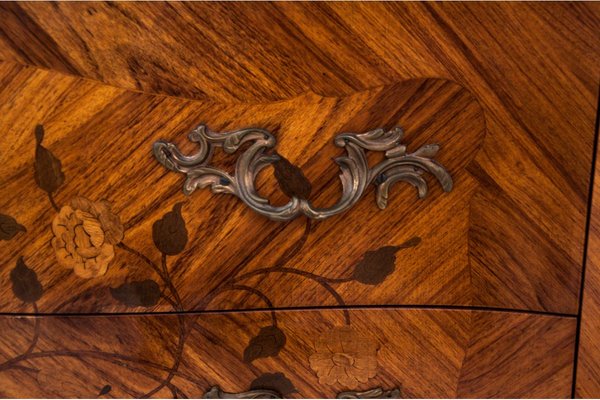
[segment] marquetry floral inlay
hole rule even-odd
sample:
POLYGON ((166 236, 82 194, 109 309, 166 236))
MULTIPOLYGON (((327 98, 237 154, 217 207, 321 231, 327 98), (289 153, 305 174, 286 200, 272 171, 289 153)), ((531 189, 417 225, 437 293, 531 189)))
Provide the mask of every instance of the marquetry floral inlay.
POLYGON ((359 383, 365 383, 376 375, 377 369, 377 359, 378 343, 371 339, 361 336, 349 326, 334 328, 316 340, 315 345, 316 352, 309 357, 310 367, 318 374, 320 384, 334 385, 338 383, 348 388, 356 388, 359 383))
POLYGON ((76 275, 83 278, 92 278, 104 275, 107 271, 108 267, 114 256, 114 245, 120 242, 123 238, 123 227, 118 216, 111 211, 108 203, 104 201, 94 202, 82 197, 78 197, 71 200, 69 204, 61 208, 59 212, 55 217, 52 224, 52 229, 54 236, 52 243, 58 263, 62 266, 73 270, 76 275))
MULTIPOLYGON (((385 281, 396 270, 396 252, 418 246, 422 239, 414 237, 400 244, 391 244, 367 251, 354 264, 353 272, 344 276, 323 276, 292 267, 291 262, 302 250, 311 232, 312 220, 307 218, 303 233, 274 266, 241 271, 210 292, 198 302, 198 310, 206 310, 218 298, 223 302, 229 296, 220 296, 233 291, 242 291, 260 299, 271 312, 270 322, 254 330, 238 360, 252 366, 252 373, 262 373, 251 382, 249 391, 238 393, 225 392, 214 386, 204 394, 206 398, 284 398, 297 391, 292 381, 279 371, 259 371, 267 358, 290 357, 289 344, 295 341, 284 325, 278 323, 278 314, 268 294, 250 285, 249 278, 272 274, 301 276, 319 285, 335 300, 344 321, 344 326, 331 329, 316 339, 309 363, 321 384, 334 385, 346 391, 339 394, 340 398, 390 398, 399 396, 399 390, 385 391, 380 388, 357 392, 358 386, 376 376, 378 365, 377 357, 379 345, 376 340, 363 336, 352 328, 352 316, 336 286, 343 284, 377 285, 385 281)), ((168 304, 179 314, 187 309, 172 278, 170 260, 184 252, 189 241, 185 218, 182 214, 183 203, 177 203, 152 224, 152 237, 157 253, 139 251, 124 242, 124 226, 107 201, 92 201, 84 197, 76 197, 62 205, 54 197, 67 181, 59 157, 43 146, 44 128, 39 124, 35 130, 36 141, 35 178, 38 187, 46 192, 50 204, 56 213, 51 226, 53 237, 51 242, 58 264, 73 271, 77 277, 86 278, 102 277, 106 274, 117 250, 137 259, 140 263, 127 265, 128 270, 139 269, 138 273, 106 288, 115 301, 128 307, 147 308, 168 304)), ((184 317, 178 318, 178 345, 172 349, 173 362, 169 365, 151 365, 156 371, 147 370, 150 361, 123 354, 96 350, 55 352, 38 349, 38 342, 43 332, 39 319, 35 319, 31 342, 25 351, 0 365, 0 372, 19 369, 36 372, 38 384, 45 388, 59 387, 62 397, 101 397, 114 395, 112 383, 103 379, 84 387, 66 376, 64 371, 49 369, 41 371, 18 364, 57 356, 86 362, 98 359, 128 368, 130 372, 141 371, 155 383, 143 393, 135 393, 137 398, 150 398, 163 394, 162 390, 167 387, 175 398, 189 398, 173 381, 185 355, 187 334, 184 317), (140 364, 143 368, 129 368, 134 364, 140 364)), ((46 291, 43 284, 46 277, 40 275, 24 256, 20 256, 9 274, 15 298, 30 306, 34 314, 38 314, 38 304, 46 291)), ((310 194, 310 184, 299 169, 283 159, 276 166, 276 176, 284 192, 304 199, 310 194)), ((12 240, 21 232, 28 232, 13 216, 0 214, 0 241, 12 240)), ((103 285, 99 278, 95 283, 103 285)))

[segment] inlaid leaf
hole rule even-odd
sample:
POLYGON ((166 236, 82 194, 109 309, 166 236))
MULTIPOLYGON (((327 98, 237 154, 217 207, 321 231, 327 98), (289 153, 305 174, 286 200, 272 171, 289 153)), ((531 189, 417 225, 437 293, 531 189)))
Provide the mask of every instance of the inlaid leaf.
POLYGON ((10 276, 12 283, 12 289, 15 296, 24 302, 29 303, 33 303, 40 299, 43 293, 43 288, 37 277, 36 272, 29 268, 25 263, 22 256, 16 263, 16 267, 11 271, 10 276))
POLYGON ((181 213, 181 208, 184 203, 177 203, 173 208, 173 210, 167 213, 153 224, 152 233, 155 246, 163 253, 169 255, 175 255, 180 253, 186 246, 188 239, 188 235, 184 220, 183 219, 181 213))
POLYGON ((6 215, 0 213, 0 240, 9 240, 13 238, 18 232, 26 232, 26 228, 22 225, 17 222, 13 217, 6 215))
POLYGON ((355 266, 353 275, 353 279, 364 284, 375 285, 382 283, 395 269, 396 253, 399 249, 413 247, 419 244, 422 239, 415 237, 398 246, 388 246, 382 247, 374 251, 367 251, 359 262, 355 266))
POLYGON ((99 397, 108 394, 112 389, 111 385, 105 385, 99 392, 97 397, 99 397))
POLYGON ((44 137, 44 129, 42 125, 37 125, 35 131, 36 142, 35 161, 34 165, 35 173, 35 181, 39 187, 49 193, 56 191, 62 184, 65 178, 62 169, 60 160, 56 157, 49 150, 42 146, 42 142, 44 137))
POLYGON ((253 390, 271 390, 281 394, 284 398, 288 398, 291 393, 297 392, 297 390, 289 379, 281 372, 275 373, 266 373, 261 375, 251 382, 250 389, 253 390))
POLYGON ((302 172, 300 168, 292 164, 285 158, 279 154, 275 154, 279 157, 273 164, 275 177, 283 193, 290 197, 297 197, 301 199, 307 199, 310 195, 312 188, 311 184, 302 172))
POLYGON ((250 341, 244 352, 244 361, 248 363, 260 358, 272 357, 278 355, 279 351, 285 346, 286 340, 285 334, 276 326, 262 327, 257 336, 253 337, 250 341))
POLYGON ((154 280, 146 280, 142 281, 136 281, 122 284, 116 288, 110 288, 111 295, 120 302, 128 306, 135 307, 139 306, 148 307, 156 305, 160 297, 161 293, 159 285, 154 280))

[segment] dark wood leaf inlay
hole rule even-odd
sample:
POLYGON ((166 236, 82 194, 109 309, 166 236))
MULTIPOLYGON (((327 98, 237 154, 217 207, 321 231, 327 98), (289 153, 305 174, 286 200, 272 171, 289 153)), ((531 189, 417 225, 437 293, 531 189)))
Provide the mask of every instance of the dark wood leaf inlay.
POLYGON ((276 356, 285 345, 286 341, 286 336, 277 326, 270 326, 261 328, 257 336, 253 337, 250 341, 244 352, 244 361, 249 363, 257 359, 276 356))
POLYGON ((305 176, 299 167, 296 166, 291 163, 284 157, 277 153, 274 153, 279 157, 278 160, 273 163, 275 177, 283 193, 290 197, 296 197, 302 199, 307 199, 310 195, 312 188, 310 181, 305 176))
POLYGON ((297 392, 297 390, 294 386, 292 382, 281 372, 275 373, 265 373, 255 379, 251 382, 250 389, 253 390, 271 390, 276 392, 280 394, 284 397, 288 397, 292 393, 297 392))
POLYGON ((44 137, 44 129, 42 125, 37 125, 35 129, 36 145, 34 170, 35 168, 35 181, 40 188, 49 193, 53 193, 55 191, 61 186, 65 179, 60 160, 54 156, 52 152, 41 145, 44 137))
POLYGON ((372 285, 376 285, 381 283, 395 270, 396 252, 401 249, 417 246, 421 241, 420 237, 415 237, 398 246, 388 246, 382 247, 374 251, 367 251, 361 260, 356 264, 353 275, 353 279, 364 284, 372 285))
POLYGON ((24 302, 29 303, 33 303, 40 299, 43 293, 43 288, 37 277, 36 272, 29 268, 25 263, 22 256, 20 257, 16 264, 15 268, 11 271, 10 276, 12 283, 12 288, 15 296, 24 302))
POLYGON ((99 392, 97 397, 99 397, 108 394, 112 389, 111 385, 106 384, 99 392))
POLYGON ((157 248, 163 253, 167 255, 176 255, 183 251, 188 241, 188 233, 186 228, 184 219, 182 218, 181 211, 182 203, 177 203, 173 208, 173 210, 167 213, 153 224, 152 233, 154 242, 157 248))
POLYGON ((9 240, 13 238, 18 232, 26 232, 26 228, 20 224, 12 217, 4 214, 0 214, 0 240, 9 240))
POLYGON ((110 288, 111 295, 117 300, 124 304, 133 307, 141 306, 144 307, 148 307, 156 305, 161 295, 160 287, 154 280, 145 280, 143 281, 137 281, 123 284, 115 288, 110 288))

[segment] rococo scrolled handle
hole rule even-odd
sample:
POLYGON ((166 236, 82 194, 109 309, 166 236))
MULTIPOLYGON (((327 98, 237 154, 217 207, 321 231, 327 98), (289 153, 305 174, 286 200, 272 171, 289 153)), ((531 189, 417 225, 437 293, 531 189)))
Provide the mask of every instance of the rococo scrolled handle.
POLYGON ((161 140, 153 144, 153 150, 158 161, 168 169, 185 174, 187 178, 183 188, 185 194, 189 195, 197 188, 211 187, 212 193, 226 193, 235 195, 249 207, 260 214, 276 221, 287 221, 302 215, 312 219, 321 220, 348 210, 361 198, 370 183, 376 185, 376 201, 379 208, 384 209, 387 203, 389 189, 392 184, 399 181, 408 182, 417 188, 419 198, 424 198, 428 192, 428 185, 422 175, 425 171, 431 173, 439 182, 445 192, 452 191, 453 183, 450 175, 442 165, 433 159, 439 150, 439 144, 424 145, 412 153, 408 153, 405 145, 401 143, 403 131, 399 126, 390 130, 376 129, 362 134, 348 133, 339 134, 333 141, 337 146, 345 148, 347 155, 334 159, 341 171, 342 194, 340 200, 331 208, 316 208, 306 199, 295 196, 284 206, 274 206, 258 194, 254 184, 257 174, 265 167, 279 160, 279 155, 266 152, 276 146, 276 139, 271 133, 263 129, 251 128, 222 133, 211 132, 205 125, 200 125, 188 135, 189 139, 199 145, 199 152, 186 156, 172 143, 161 140), (235 153, 244 142, 251 145, 238 157, 233 175, 214 167, 210 163, 215 147, 221 147, 227 153, 235 153), (385 152, 385 159, 372 167, 368 166, 366 150, 385 152))
MULTIPOLYGON (((241 392, 235 393, 223 391, 219 386, 212 386, 203 396, 204 399, 282 399, 286 397, 283 394, 273 389, 251 389, 245 392, 241 392)), ((347 391, 338 393, 335 399, 398 399, 402 398, 400 388, 395 388, 388 390, 386 390, 381 387, 377 387, 363 391, 347 391)))

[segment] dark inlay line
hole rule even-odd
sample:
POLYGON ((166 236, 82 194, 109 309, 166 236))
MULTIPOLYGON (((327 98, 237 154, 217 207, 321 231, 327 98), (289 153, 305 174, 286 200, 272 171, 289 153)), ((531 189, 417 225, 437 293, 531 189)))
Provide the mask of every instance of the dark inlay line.
POLYGON ((211 310, 183 311, 179 312, 169 311, 147 312, 121 312, 99 313, 13 313, 1 312, 0 317, 25 317, 32 316, 55 317, 98 317, 102 318, 116 316, 144 316, 193 315, 232 314, 239 313, 239 314, 263 312, 309 311, 348 310, 352 311, 357 310, 438 310, 461 311, 498 312, 517 314, 522 314, 569 318, 578 318, 577 314, 562 313, 545 311, 482 306, 440 305, 431 305, 405 304, 403 305, 351 305, 341 306, 337 305, 331 306, 285 307, 243 309, 211 310))
POLYGON ((598 87, 596 116, 593 151, 588 193, 587 213, 586 218, 584 244, 582 265, 580 281, 578 310, 577 315, 577 323, 575 340, 574 359, 572 379, 571 398, 575 398, 577 382, 577 373, 579 354, 583 305, 586 269, 587 264, 592 213, 594 185, 597 159, 599 133, 600 129, 600 83, 598 87))

